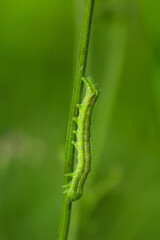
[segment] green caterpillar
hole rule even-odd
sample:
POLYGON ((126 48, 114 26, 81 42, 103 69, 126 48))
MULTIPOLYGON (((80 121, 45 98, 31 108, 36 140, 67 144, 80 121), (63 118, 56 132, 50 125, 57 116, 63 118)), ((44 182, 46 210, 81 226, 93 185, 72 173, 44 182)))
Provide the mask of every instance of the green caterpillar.
POLYGON ((82 196, 84 184, 90 171, 91 160, 90 145, 90 132, 91 118, 93 107, 96 101, 98 96, 98 92, 95 86, 92 81, 90 77, 86 77, 81 80, 83 80, 86 87, 86 94, 81 104, 76 104, 79 109, 79 115, 78 117, 73 119, 77 124, 77 130, 73 132, 76 136, 77 141, 76 142, 72 141, 77 151, 77 159, 78 159, 76 168, 74 172, 66 175, 72 177, 72 179, 70 183, 65 186, 67 189, 64 193, 68 194, 67 195, 66 199, 70 202, 77 200, 82 196))

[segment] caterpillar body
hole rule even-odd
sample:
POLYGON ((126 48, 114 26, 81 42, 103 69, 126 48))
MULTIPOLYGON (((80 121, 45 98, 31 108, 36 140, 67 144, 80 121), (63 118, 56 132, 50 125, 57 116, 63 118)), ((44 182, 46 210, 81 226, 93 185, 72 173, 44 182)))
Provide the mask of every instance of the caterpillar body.
POLYGON ((76 104, 79 109, 79 116, 73 119, 77 124, 77 130, 73 132, 76 136, 76 142, 72 141, 77 151, 77 163, 75 171, 72 173, 67 174, 64 176, 68 176, 72 177, 72 179, 70 183, 65 186, 68 189, 64 192, 68 195, 67 196, 66 198, 68 202, 71 202, 77 200, 82 196, 84 184, 90 171, 91 160, 91 156, 90 149, 91 151, 90 142, 90 132, 91 118, 93 107, 97 99, 98 95, 98 91, 92 81, 90 77, 86 77, 82 79, 83 80, 86 87, 86 94, 81 104, 76 104))

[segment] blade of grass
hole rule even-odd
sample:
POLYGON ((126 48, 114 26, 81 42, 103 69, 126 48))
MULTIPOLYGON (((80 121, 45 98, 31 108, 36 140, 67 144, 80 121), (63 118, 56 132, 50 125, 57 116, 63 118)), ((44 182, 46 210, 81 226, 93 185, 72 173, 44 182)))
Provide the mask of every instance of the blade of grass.
MULTIPOLYGON (((85 5, 84 17, 83 24, 79 54, 79 58, 78 61, 76 74, 74 86, 71 106, 71 110, 69 119, 67 137, 66 143, 65 162, 65 167, 64 174, 70 173, 73 172, 74 162, 74 148, 72 143, 71 145, 72 139, 73 141, 75 137, 72 131, 76 129, 76 125, 73 121, 73 117, 77 116, 78 112, 77 107, 76 109, 76 104, 80 102, 82 94, 83 84, 81 80, 85 75, 86 71, 87 60, 89 43, 90 34, 92 19, 94 3, 94 0, 86 0, 85 5)), ((66 200, 66 197, 64 193, 63 197, 62 206, 61 218, 60 223, 59 240, 67 240, 68 236, 70 222, 72 203, 68 203, 66 200)), ((68 184, 70 180, 70 178, 68 177, 64 177, 64 185, 68 184)))

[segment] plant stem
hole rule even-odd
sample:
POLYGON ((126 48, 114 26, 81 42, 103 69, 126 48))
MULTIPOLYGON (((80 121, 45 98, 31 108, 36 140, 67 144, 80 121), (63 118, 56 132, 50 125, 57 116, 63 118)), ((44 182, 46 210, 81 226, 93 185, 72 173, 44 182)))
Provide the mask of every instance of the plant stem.
MULTIPOLYGON (((78 61, 76 74, 74 86, 71 106, 71 110, 69 119, 67 137, 66 143, 65 162, 65 167, 64 174, 70 173, 73 172, 74 166, 74 147, 72 143, 71 144, 72 140, 75 140, 75 137, 72 131, 76 129, 76 125, 73 121, 73 117, 77 116, 78 114, 78 110, 76 106, 76 104, 80 102, 81 100, 83 85, 82 79, 85 75, 86 71, 87 60, 89 44, 90 33, 92 21, 93 10, 94 4, 94 0, 86 0, 85 5, 84 17, 83 24, 79 54, 79 58, 78 61)), ((72 203, 67 203, 65 194, 63 195, 62 208, 60 225, 59 240, 67 240, 68 236, 70 222, 72 203)), ((68 184, 70 181, 70 177, 64 177, 64 185, 68 184)))

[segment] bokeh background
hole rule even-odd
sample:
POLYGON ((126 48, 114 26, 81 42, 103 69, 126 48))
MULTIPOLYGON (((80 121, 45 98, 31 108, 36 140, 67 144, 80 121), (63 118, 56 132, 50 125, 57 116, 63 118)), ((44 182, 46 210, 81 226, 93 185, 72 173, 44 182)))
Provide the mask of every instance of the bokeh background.
MULTIPOLYGON (((160 0, 97 0, 95 7, 87 73, 93 77, 100 91, 100 95, 93 114, 92 134, 92 172, 89 176, 85 188, 83 198, 73 204, 73 208, 69 240, 107 239, 112 240, 160 240, 160 234, 160 123, 160 14, 159 16, 160 0)), ((76 0, 69 1, 43 0, 9 0, 0 2, 0 240, 26 240, 57 239, 59 225, 62 191, 64 160, 64 151, 68 120, 76 65, 83 12, 84 1, 76 0)))

